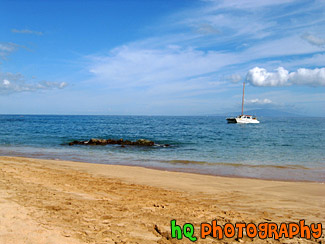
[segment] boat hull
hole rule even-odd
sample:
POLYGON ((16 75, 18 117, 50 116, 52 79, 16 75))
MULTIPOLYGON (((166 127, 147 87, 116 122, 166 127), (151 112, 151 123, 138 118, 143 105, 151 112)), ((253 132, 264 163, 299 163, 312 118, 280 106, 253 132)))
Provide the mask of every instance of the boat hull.
POLYGON ((237 123, 237 122, 236 118, 227 118, 227 122, 230 123, 237 123))
POLYGON ((248 119, 236 118, 237 123, 246 124, 251 123, 255 123, 253 124, 261 123, 256 119, 248 119))
POLYGON ((227 118, 227 122, 230 123, 248 124, 251 123, 256 124, 261 123, 255 118, 242 118, 242 116, 238 116, 240 117, 232 118, 227 118))

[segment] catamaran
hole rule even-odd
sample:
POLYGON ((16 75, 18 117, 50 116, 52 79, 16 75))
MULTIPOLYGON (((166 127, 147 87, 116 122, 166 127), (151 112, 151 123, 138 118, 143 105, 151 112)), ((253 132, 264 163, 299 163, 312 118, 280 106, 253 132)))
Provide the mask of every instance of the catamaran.
POLYGON ((227 122, 230 123, 261 123, 256 119, 258 118, 251 116, 253 115, 244 115, 244 100, 245 86, 245 82, 243 82, 243 88, 242 105, 242 111, 241 115, 237 116, 238 117, 233 117, 227 118, 227 122))

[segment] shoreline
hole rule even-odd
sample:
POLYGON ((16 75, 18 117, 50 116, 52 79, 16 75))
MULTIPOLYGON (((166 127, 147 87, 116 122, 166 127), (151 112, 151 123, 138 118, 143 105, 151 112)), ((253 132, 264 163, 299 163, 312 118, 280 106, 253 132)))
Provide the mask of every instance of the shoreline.
MULTIPOLYGON (((297 179, 297 177, 293 179, 287 178, 285 179, 277 177, 265 177, 261 176, 259 177, 231 174, 223 173, 225 174, 209 173, 207 169, 193 168, 179 167, 175 167, 165 166, 167 167, 159 166, 155 166, 136 164, 122 162, 121 164, 113 163, 101 163, 85 159, 86 160, 78 159, 73 159, 57 158, 44 155, 35 156, 35 155, 28 156, 22 155, 13 155, 15 156, 7 155, 0 155, 0 157, 9 157, 28 158, 44 160, 66 161, 94 164, 105 165, 137 167, 158 170, 172 172, 176 172, 211 176, 231 178, 250 179, 273 181, 296 182, 312 182, 324 184, 325 183, 325 179, 318 180, 304 179, 297 179)), ((295 165, 291 167, 282 166, 274 165, 247 165, 235 163, 223 163, 221 162, 216 164, 207 162, 205 165, 213 166, 234 167, 234 165, 239 166, 243 168, 252 168, 269 169, 282 171, 285 170, 287 171, 292 170, 310 170, 317 171, 317 168, 307 168, 304 166, 298 167, 300 166, 295 165)), ((187 165, 187 163, 177 162, 173 162, 179 160, 171 160, 169 161, 162 161, 162 163, 174 165, 187 165)), ((200 163, 194 165, 201 165, 201 161, 197 161, 200 163)), ((226 170, 231 171, 231 168, 226 170)), ((184 161, 183 159, 179 161, 184 161)), ((290 176, 290 172, 288 172, 290 176)))
MULTIPOLYGON (((170 221, 175 218, 179 224, 190 222, 198 229, 199 224, 217 219, 219 224, 243 222, 259 223, 269 221, 278 223, 287 222, 296 222, 303 219, 308 223, 322 223, 325 218, 325 184, 313 182, 294 182, 224 177, 178 172, 165 171, 134 166, 112 165, 67 161, 0 156, 0 182, 0 221, 2 226, 0 230, 0 242, 9 243, 25 243, 23 238, 29 238, 30 243, 112 243, 116 242, 137 243, 175 243, 170 238, 170 221), (21 224, 16 228, 16 222, 31 224, 25 225, 21 224), (53 238, 53 242, 48 239, 53 238)), ((213 243, 213 239, 208 238, 198 243, 213 243)), ((295 239, 302 243, 309 243, 314 240, 295 239)), ((252 240, 244 236, 243 242, 252 240)), ((280 243, 286 243, 287 239, 280 239, 280 243)), ((272 243, 279 243, 279 241, 268 239, 272 243)), ((184 239, 176 243, 188 243, 184 239)), ((325 240, 323 236, 315 241, 325 240)), ((229 239, 229 244, 236 240, 229 239)), ((259 238, 252 241, 260 242, 259 238)))

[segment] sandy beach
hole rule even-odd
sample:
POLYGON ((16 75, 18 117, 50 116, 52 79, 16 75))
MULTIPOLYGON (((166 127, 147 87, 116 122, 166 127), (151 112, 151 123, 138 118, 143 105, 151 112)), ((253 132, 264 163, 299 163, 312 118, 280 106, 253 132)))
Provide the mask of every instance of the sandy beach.
POLYGON ((170 221, 174 218, 181 227, 185 223, 192 223, 195 227, 195 234, 198 238, 197 243, 236 243, 240 242, 273 243, 324 243, 325 213, 325 184, 309 182, 292 182, 270 181, 252 179, 220 177, 176 172, 170 172, 137 167, 85 163, 12 157, 0 157, 0 243, 139 243, 190 243, 186 237, 181 240, 171 238, 170 221), (306 224, 315 223, 323 223, 323 233, 321 238, 308 240, 298 238, 290 239, 286 238, 261 240, 257 238, 251 239, 244 234, 242 239, 230 238, 219 240, 209 236, 205 239, 199 238, 200 223, 217 220, 219 224, 245 222, 250 223, 273 222, 278 223, 298 222, 302 219, 306 220, 306 224))

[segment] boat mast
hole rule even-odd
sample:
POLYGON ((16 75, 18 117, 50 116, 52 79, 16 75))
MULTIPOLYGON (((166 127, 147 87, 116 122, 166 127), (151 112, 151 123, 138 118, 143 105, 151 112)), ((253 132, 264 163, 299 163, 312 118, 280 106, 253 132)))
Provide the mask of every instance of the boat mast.
POLYGON ((242 114, 243 116, 244 106, 244 96, 245 86, 245 82, 243 82, 243 90, 242 103, 242 114))

